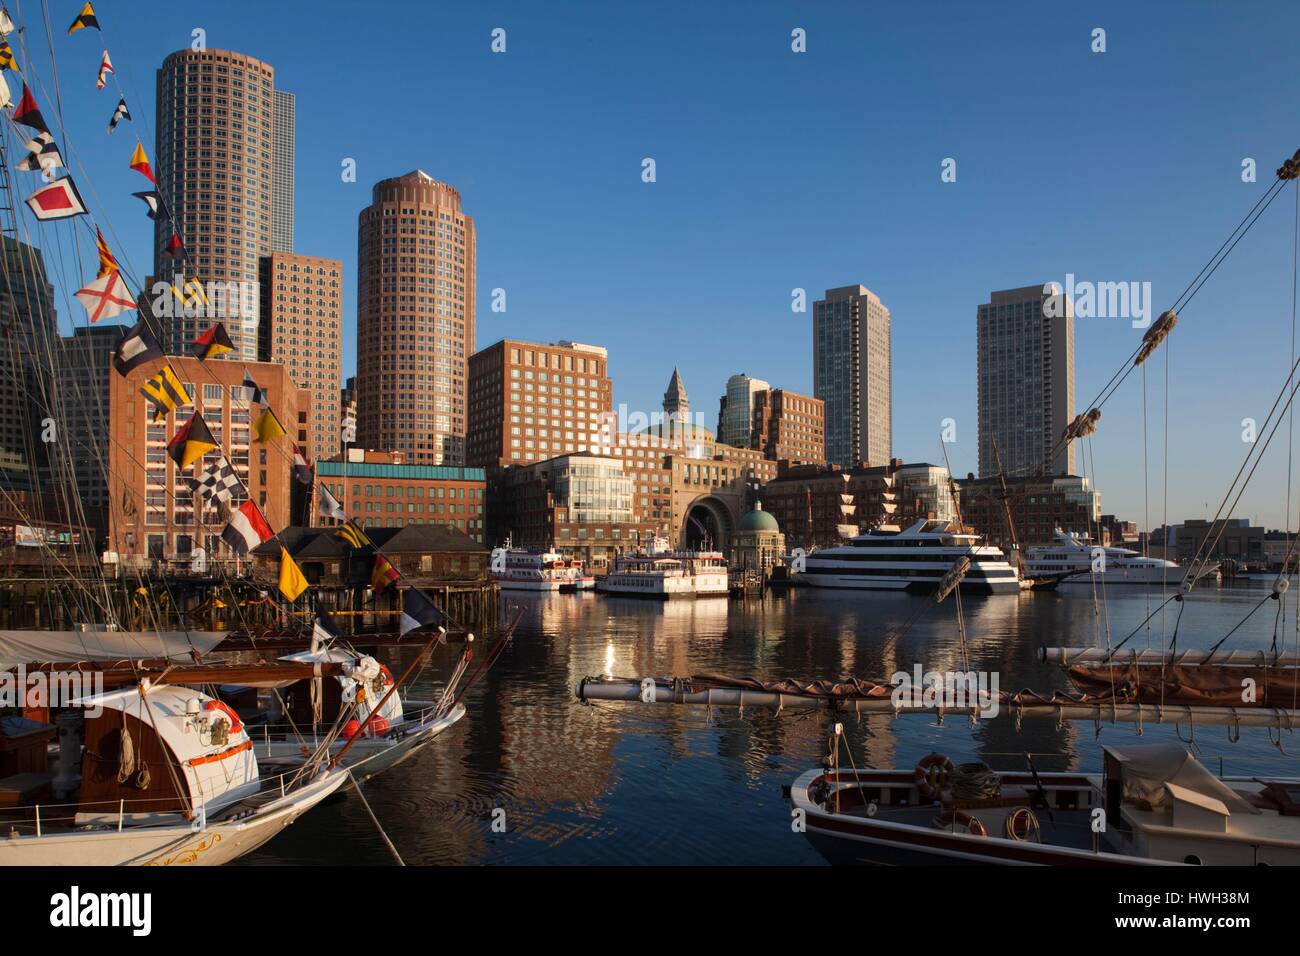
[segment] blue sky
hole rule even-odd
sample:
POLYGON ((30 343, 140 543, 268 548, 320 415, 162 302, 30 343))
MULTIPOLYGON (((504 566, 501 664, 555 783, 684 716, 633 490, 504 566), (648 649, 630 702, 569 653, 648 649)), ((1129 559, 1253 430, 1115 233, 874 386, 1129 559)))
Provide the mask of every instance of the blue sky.
MULTIPOLYGON (((727 376, 742 371, 795 390, 812 391, 810 315, 790 312, 791 293, 863 282, 893 311, 895 456, 941 462, 940 420, 955 418, 954 472, 976 468, 975 310, 991 291, 1052 280, 1151 281, 1157 314, 1171 303, 1300 143, 1292 75, 1300 9, 1266 3, 1023 4, 695 3, 633 4, 96 3, 113 59, 139 125, 104 137, 116 97, 94 88, 100 41, 88 31, 63 36, 81 0, 51 3, 65 123, 95 212, 109 218, 139 273, 148 265, 149 224, 131 195, 143 182, 125 166, 136 132, 152 153, 154 69, 202 27, 209 47, 236 49, 273 63, 279 87, 297 94, 297 250, 345 262, 345 369, 354 367, 356 218, 376 180, 419 168, 458 187, 478 227, 479 347, 505 336, 588 341, 608 346, 617 402, 654 410, 676 364, 696 406, 712 421, 727 376), (1242 158, 1258 160, 1260 182, 1241 182, 1242 158), (489 311, 491 289, 507 289, 507 312, 489 311), (807 30, 807 53, 790 52, 793 28, 807 30), (506 29, 507 53, 490 52, 490 32, 506 29), (642 158, 655 158, 658 182, 641 182, 642 158), (940 182, 941 161, 957 160, 957 182, 940 182), (356 159, 358 182, 341 182, 341 161, 356 159), (1106 29, 1106 53, 1090 51, 1093 28, 1106 29)), ((1185 313, 1170 343, 1168 517, 1175 521, 1213 511, 1243 456, 1242 418, 1263 420, 1289 366, 1294 188, 1280 198, 1185 313)), ((1142 378, 1135 374, 1109 402, 1093 447, 1104 509, 1144 523, 1142 378)), ((1077 404, 1082 411, 1142 334, 1123 319, 1079 319, 1076 330, 1077 404)), ((1286 433, 1280 434, 1236 514, 1281 527, 1286 517, 1286 433)), ((1164 355, 1149 374, 1150 522, 1163 517, 1164 355)), ((86 321, 78 305, 59 304, 66 320, 86 321)))

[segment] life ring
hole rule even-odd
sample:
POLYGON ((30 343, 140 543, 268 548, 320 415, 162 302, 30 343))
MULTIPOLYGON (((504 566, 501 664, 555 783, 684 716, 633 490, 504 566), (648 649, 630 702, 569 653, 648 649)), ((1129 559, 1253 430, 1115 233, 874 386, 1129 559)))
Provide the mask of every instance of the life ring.
POLYGON ((934 818, 931 824, 935 829, 950 830, 955 826, 964 827, 970 835, 980 837, 987 837, 988 833, 984 826, 978 819, 963 811, 945 811, 934 818))
POLYGON ((219 711, 227 716, 230 722, 230 733, 239 733, 243 731, 243 724, 234 710, 224 702, 217 700, 210 700, 205 704, 205 709, 210 711, 215 710, 219 711))
POLYGON ((955 769, 953 762, 945 755, 936 752, 928 755, 920 760, 914 769, 914 782, 922 801, 935 802, 939 800, 941 793, 955 769))

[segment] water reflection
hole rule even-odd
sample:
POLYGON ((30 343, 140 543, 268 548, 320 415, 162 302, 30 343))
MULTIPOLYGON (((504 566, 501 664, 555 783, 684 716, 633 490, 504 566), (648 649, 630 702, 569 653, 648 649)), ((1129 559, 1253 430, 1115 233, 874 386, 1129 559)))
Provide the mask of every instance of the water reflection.
MULTIPOLYGON (((1042 646, 1116 644, 1134 631, 1129 647, 1166 646, 1177 627, 1179 647, 1208 647, 1239 623, 1266 593, 1256 589, 1197 591, 1181 610, 1175 602, 1160 612, 1161 590, 1112 589, 1103 603, 1083 591, 963 599, 966 645, 959 640, 954 606, 907 595, 806 591, 770 596, 763 603, 720 600, 655 602, 590 594, 509 596, 525 613, 518 632, 493 672, 466 699, 470 716, 418 757, 368 785, 366 794, 407 863, 821 862, 791 829, 781 788, 827 752, 827 715, 609 704, 583 706, 573 699, 573 686, 585 675, 666 676, 718 671, 761 678, 858 676, 883 680, 918 663, 931 670, 973 669, 998 673, 1002 690, 1066 688, 1061 672, 1036 658, 1042 646), (506 832, 493 832, 493 810, 504 810, 506 832)), ((1036 719, 1019 726, 1006 714, 972 727, 967 719, 911 715, 842 719, 858 765, 909 766, 931 749, 1004 767, 1023 767, 1027 751, 1041 770, 1099 768, 1099 742, 1136 742, 1135 728, 1036 719)), ((355 798, 318 808, 248 862, 389 862, 371 823, 355 798)), ((1230 744, 1226 728, 1143 727, 1141 741, 1192 740, 1209 767, 1239 773, 1300 773, 1300 762, 1271 744, 1265 731, 1244 730, 1239 744, 1230 744)), ((1270 603, 1231 636, 1231 648, 1267 648, 1276 633, 1287 648, 1296 646, 1295 612, 1270 603)), ((1288 734, 1282 744, 1300 748, 1288 734)))

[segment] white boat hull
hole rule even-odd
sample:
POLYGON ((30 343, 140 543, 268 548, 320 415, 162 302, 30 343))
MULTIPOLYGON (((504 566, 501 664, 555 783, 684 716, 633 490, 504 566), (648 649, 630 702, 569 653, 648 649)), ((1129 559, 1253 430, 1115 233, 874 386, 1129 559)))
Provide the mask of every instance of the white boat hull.
POLYGON ((219 865, 228 863, 260 847, 348 782, 347 770, 337 769, 323 773, 306 785, 259 808, 254 815, 230 822, 214 821, 201 831, 192 831, 188 822, 157 826, 127 826, 119 831, 112 827, 90 830, 62 830, 41 835, 27 834, 0 840, 0 866, 124 866, 219 865))

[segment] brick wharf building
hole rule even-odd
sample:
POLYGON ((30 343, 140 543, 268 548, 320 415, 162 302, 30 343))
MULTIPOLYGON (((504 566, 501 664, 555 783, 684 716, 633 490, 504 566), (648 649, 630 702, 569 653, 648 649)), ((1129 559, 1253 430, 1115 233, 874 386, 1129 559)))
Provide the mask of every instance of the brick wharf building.
MULTIPOLYGON (((316 463, 317 482, 328 488, 342 504, 353 521, 365 528, 403 527, 410 525, 440 525, 457 530, 479 544, 484 541, 486 490, 484 470, 477 468, 405 464, 401 454, 349 449, 347 461, 335 459, 316 463)), ((338 524, 318 516, 312 520, 327 524, 338 524)))
POLYGON ((464 213, 458 191, 418 170, 374 185, 372 204, 360 212, 358 225, 357 360, 358 444, 364 447, 401 451, 408 463, 420 465, 462 465, 465 461, 467 364, 475 339, 476 234, 473 219, 464 213))
MULTIPOLYGON (((1067 476, 1025 476, 1007 477, 1008 500, 1018 543, 1022 546, 1050 544, 1056 528, 1098 540, 1101 514, 1100 494, 1092 490, 1087 477, 1067 476)), ((958 481, 963 522, 987 538, 988 543, 1007 549, 1011 543, 1007 528, 999 481, 997 476, 977 479, 972 477, 958 481)))
POLYGON ((565 341, 549 344, 504 339, 477 352, 469 360, 468 431, 466 441, 466 460, 468 464, 489 468, 531 464, 564 454, 587 452, 612 411, 612 384, 609 376, 607 351, 602 347, 565 341))
POLYGON ((261 260, 261 352, 264 360, 286 365, 292 382, 309 390, 313 399, 308 407, 300 409, 304 419, 299 443, 311 459, 335 457, 340 451, 340 420, 338 399, 342 385, 341 367, 342 335, 342 263, 338 260, 277 251, 261 260))
POLYGON ((214 506, 195 514, 200 501, 187 478, 203 472, 205 463, 216 460, 218 452, 211 452, 183 473, 167 454, 167 443, 197 408, 238 476, 274 530, 290 522, 291 453, 285 436, 266 443, 252 443, 251 427, 263 406, 249 406, 247 390, 242 385, 245 366, 268 397, 269 405, 288 430, 298 418, 299 409, 310 403, 310 394, 294 387, 284 366, 270 363, 209 362, 205 365, 190 357, 168 356, 169 362, 194 402, 152 423, 153 403, 141 394, 140 387, 162 367, 163 360, 146 361, 126 377, 109 375, 108 509, 109 513, 109 548, 128 564, 154 560, 188 560, 195 547, 203 547, 209 558, 234 557, 219 536, 225 523, 214 506))
POLYGON ((825 460, 825 403, 821 400, 784 389, 768 389, 756 393, 753 398, 753 418, 751 432, 751 447, 760 450, 769 459, 821 465, 825 460))

